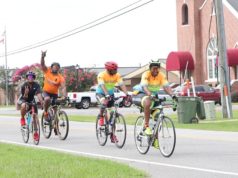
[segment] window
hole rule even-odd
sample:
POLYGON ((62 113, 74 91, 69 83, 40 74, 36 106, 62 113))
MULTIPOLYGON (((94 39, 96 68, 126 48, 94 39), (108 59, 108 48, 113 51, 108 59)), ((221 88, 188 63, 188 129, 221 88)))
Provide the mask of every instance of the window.
POLYGON ((187 25, 188 23, 188 8, 187 4, 183 4, 182 9, 182 25, 187 25))
POLYGON ((207 69, 208 77, 207 75, 208 80, 213 80, 217 79, 218 75, 217 64, 216 65, 217 59, 217 53, 218 49, 217 44, 217 40, 214 36, 213 38, 211 38, 208 44, 207 49, 207 69))

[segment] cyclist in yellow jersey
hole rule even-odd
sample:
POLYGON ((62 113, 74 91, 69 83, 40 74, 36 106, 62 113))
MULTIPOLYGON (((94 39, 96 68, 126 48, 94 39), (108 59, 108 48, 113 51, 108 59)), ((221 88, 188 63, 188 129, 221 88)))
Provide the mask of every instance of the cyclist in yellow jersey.
MULTIPOLYGON (((114 102, 113 100, 109 100, 111 99, 109 98, 114 96, 114 89, 115 85, 119 86, 126 95, 128 100, 129 98, 130 100, 130 94, 129 96, 125 85, 124 84, 120 74, 117 71, 118 67, 117 63, 116 63, 112 61, 109 61, 105 63, 105 68, 106 70, 98 74, 97 78, 98 84, 98 86, 96 90, 96 94, 97 100, 101 103, 100 112, 98 116, 100 126, 104 125, 103 113, 106 108, 109 107, 113 106, 114 102)), ((115 135, 111 135, 111 137, 110 137, 112 142, 117 142, 117 137, 116 139, 115 135)))
POLYGON ((158 97, 158 92, 162 86, 166 93, 167 93, 174 99, 176 99, 176 96, 174 95, 164 74, 160 72, 160 62, 158 61, 151 61, 149 64, 149 70, 144 72, 142 75, 140 84, 133 87, 133 103, 140 106, 144 108, 144 116, 145 120, 144 127, 144 131, 146 135, 152 135, 152 131, 150 127, 149 126, 149 120, 151 111, 150 109, 153 105, 152 98, 157 97, 158 97))

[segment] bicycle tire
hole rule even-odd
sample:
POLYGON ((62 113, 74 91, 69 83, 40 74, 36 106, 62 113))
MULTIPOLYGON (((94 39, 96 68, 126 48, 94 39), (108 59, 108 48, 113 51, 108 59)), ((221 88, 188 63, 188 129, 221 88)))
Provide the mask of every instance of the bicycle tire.
POLYGON ((27 125, 23 126, 21 126, 21 130, 22 136, 24 143, 28 143, 29 139, 29 126, 27 125))
POLYGON ((170 157, 173 153, 175 148, 176 142, 176 134, 174 125, 172 119, 166 116, 163 116, 163 117, 160 121, 158 128, 158 133, 159 147, 161 154, 165 157, 170 157))
POLYGON ((114 133, 117 138, 117 140, 119 141, 115 142, 115 144, 118 148, 122 148, 124 145, 126 141, 127 130, 126 125, 125 119, 123 115, 119 113, 117 113, 114 121, 113 128, 114 133))
POLYGON ((38 118, 36 118, 36 125, 37 129, 36 127, 37 131, 38 135, 39 135, 39 139, 37 140, 34 139, 34 134, 35 130, 34 132, 33 119, 32 121, 31 128, 32 126, 31 130, 32 128, 32 133, 33 141, 35 145, 38 145, 40 141, 40 124, 38 118))
POLYGON ((134 139, 136 147, 139 152, 139 153, 144 154, 145 154, 149 151, 150 145, 150 137, 145 135, 144 135, 143 131, 144 123, 144 118, 143 116, 139 116, 136 121, 134 127, 134 139))
POLYGON ((97 116, 96 121, 96 137, 98 141, 99 145, 104 146, 106 144, 108 137, 108 125, 106 124, 105 116, 104 118, 104 122, 105 124, 102 126, 99 125, 99 120, 97 116))
POLYGON ((59 137, 61 140, 65 140, 67 138, 69 130, 69 122, 68 117, 66 113, 66 112, 61 110, 59 113, 59 116, 57 124, 57 133, 59 137))
MULTIPOLYGON (((51 135, 52 131, 52 124, 51 121, 52 123, 52 118, 51 118, 49 123, 47 124, 45 123, 44 114, 45 113, 42 113, 41 122, 41 126, 43 134, 46 139, 49 139, 51 135)), ((51 117, 50 110, 47 112, 49 113, 49 117, 51 117)))

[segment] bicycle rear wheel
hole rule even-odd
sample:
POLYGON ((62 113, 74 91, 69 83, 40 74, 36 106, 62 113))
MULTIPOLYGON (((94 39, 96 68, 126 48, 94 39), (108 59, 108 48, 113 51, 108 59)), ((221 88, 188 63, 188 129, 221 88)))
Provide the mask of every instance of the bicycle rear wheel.
POLYGON ((150 146, 150 137, 145 135, 143 131, 144 123, 144 118, 143 116, 139 116, 136 121, 135 123, 134 130, 134 139, 137 150, 142 154, 146 154, 149 150, 150 146))
POLYGON ((117 114, 117 115, 114 122, 114 126, 113 130, 115 135, 117 139, 117 143, 116 141, 115 143, 118 148, 122 148, 124 146, 126 139, 127 130, 126 127, 126 123, 123 115, 122 115, 118 113, 117 114))
POLYGON ((106 144, 108 137, 108 133, 107 135, 108 131, 108 125, 106 123, 105 116, 104 118, 104 122, 105 124, 101 126, 99 124, 99 119, 97 116, 96 121, 96 135, 99 145, 103 146, 106 144))
POLYGON ((174 125, 172 120, 168 117, 164 116, 161 120, 159 124, 158 131, 159 148, 161 153, 164 157, 170 157, 173 153, 175 148, 176 142, 176 134, 174 125))
POLYGON ((59 114, 59 116, 57 124, 57 129, 58 135, 61 140, 65 140, 67 138, 69 130, 69 122, 68 117, 65 111, 60 111, 59 114))
MULTIPOLYGON (((41 126, 43 134, 46 139, 49 139, 51 135, 52 131, 52 127, 51 122, 52 122, 52 118, 49 118, 50 122, 46 122, 44 117, 44 113, 42 113, 41 122, 41 126)), ((54 114, 49 113, 49 112, 53 112, 49 110, 48 112, 48 117, 54 116, 52 115, 54 114)))
POLYGON ((33 124, 34 126, 34 121, 32 121, 31 128, 32 126, 31 130, 32 128, 32 133, 33 141, 35 145, 38 145, 40 140, 40 124, 38 119, 36 119, 36 128, 34 128, 33 124), (34 139, 34 133, 37 132, 39 137, 39 139, 37 140, 34 139))
POLYGON ((29 126, 27 125, 23 126, 21 126, 21 130, 22 136, 24 143, 27 143, 29 140, 29 126))

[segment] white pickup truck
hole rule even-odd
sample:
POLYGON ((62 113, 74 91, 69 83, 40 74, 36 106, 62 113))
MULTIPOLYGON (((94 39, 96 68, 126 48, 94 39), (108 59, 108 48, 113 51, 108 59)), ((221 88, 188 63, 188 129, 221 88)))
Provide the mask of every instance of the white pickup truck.
MULTIPOLYGON (((96 95, 95 90, 96 92, 96 86, 92 86, 88 92, 68 92, 68 96, 70 101, 70 104, 74 106, 75 108, 80 109, 87 109, 91 106, 93 105, 97 105, 98 104, 97 102, 96 95)), ((124 96, 126 95, 121 91, 118 89, 116 87, 114 91, 115 97, 124 96)), ((120 107, 124 106, 126 107, 130 107, 132 103, 124 102, 124 99, 121 98, 119 101, 120 101, 120 107)))

